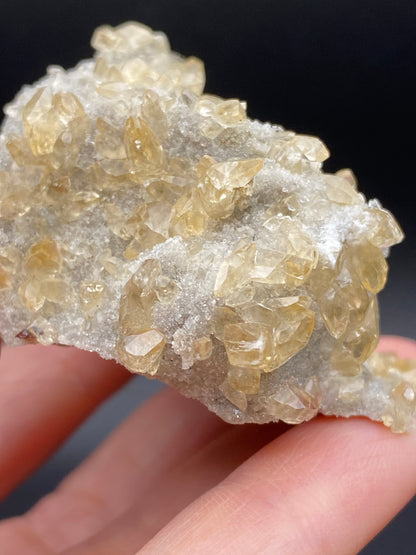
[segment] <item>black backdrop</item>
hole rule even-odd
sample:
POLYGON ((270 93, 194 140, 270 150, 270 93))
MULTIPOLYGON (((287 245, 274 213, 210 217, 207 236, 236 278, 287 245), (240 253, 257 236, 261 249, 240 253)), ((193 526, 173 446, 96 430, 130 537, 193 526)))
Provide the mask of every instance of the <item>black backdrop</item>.
MULTIPOLYGON (((393 249, 389 285, 381 295, 382 327, 384 332, 414 336, 416 327, 416 305, 413 292, 416 269, 416 220, 414 216, 415 150, 414 123, 416 92, 416 2, 409 0, 222 0, 147 0, 43 0, 39 2, 20 0, 0 0, 0 105, 10 100, 23 83, 31 82, 43 75, 48 64, 73 65, 81 58, 90 56, 89 39, 94 28, 101 23, 117 24, 128 19, 136 19, 167 33, 175 50, 187 55, 197 55, 205 61, 207 76, 207 91, 227 97, 237 97, 247 100, 249 116, 272 121, 299 132, 316 134, 326 142, 333 154, 325 167, 331 171, 344 167, 352 167, 358 177, 361 189, 369 198, 376 197, 397 216, 408 238, 404 244, 393 249)), ((406 519, 416 518, 416 509, 409 509, 388 533, 383 535, 366 553, 415 553, 407 542, 406 519)))

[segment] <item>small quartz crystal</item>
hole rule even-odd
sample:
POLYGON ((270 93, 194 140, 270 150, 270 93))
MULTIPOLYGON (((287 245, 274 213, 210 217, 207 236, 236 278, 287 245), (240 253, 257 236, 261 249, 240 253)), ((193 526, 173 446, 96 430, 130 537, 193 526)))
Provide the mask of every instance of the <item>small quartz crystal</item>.
POLYGON ((116 27, 102 26, 93 35, 94 57, 67 71, 53 65, 39 82, 25 87, 6 108, 0 139, 0 336, 7 346, 29 343, 73 345, 119 361, 132 372, 164 381, 197 400, 231 423, 282 421, 296 425, 320 413, 340 416, 365 415, 390 427, 396 433, 411 428, 416 410, 416 361, 403 361, 393 354, 374 353, 379 337, 378 292, 386 285, 388 248, 404 239, 395 218, 374 199, 367 202, 357 187, 357 179, 349 168, 330 174, 321 169, 330 152, 320 139, 247 118, 246 102, 203 93, 205 78, 203 62, 171 52, 167 36, 133 21, 116 27))

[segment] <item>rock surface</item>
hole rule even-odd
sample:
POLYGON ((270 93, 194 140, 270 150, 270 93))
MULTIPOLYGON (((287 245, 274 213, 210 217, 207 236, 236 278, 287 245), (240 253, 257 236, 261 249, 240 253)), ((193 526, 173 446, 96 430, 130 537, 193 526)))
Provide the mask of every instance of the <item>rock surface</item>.
POLYGON ((400 432, 410 427, 416 406, 416 363, 388 355, 372 354, 379 340, 377 294, 386 282, 388 249, 404 237, 392 215, 375 200, 368 201, 357 190, 354 174, 346 168, 333 175, 322 172, 322 163, 330 154, 321 140, 248 119, 244 102, 203 94, 204 72, 202 61, 173 53, 165 36, 134 22, 115 27, 101 27, 93 34, 94 59, 82 61, 72 71, 51 65, 46 76, 33 86, 26 86, 7 107, 0 140, 0 335, 11 346, 29 342, 69 344, 117 360, 134 372, 157 378, 198 399, 229 422, 305 421, 317 414, 366 415, 400 432))

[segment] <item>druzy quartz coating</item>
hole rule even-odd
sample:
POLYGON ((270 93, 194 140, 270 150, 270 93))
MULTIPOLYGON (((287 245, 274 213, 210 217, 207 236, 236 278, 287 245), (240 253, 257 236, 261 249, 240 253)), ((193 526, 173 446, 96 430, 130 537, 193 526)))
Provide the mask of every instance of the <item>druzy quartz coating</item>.
POLYGON ((234 423, 279 421, 298 424, 320 413, 343 416, 365 415, 400 432, 410 428, 416 406, 416 362, 374 352, 380 334, 377 295, 386 282, 388 249, 404 237, 392 215, 375 200, 366 202, 350 169, 330 174, 321 169, 330 152, 318 138, 286 131, 282 127, 247 119, 245 102, 204 93, 204 65, 196 57, 184 58, 171 51, 166 36, 135 22, 115 27, 101 26, 91 38, 96 55, 67 71, 51 65, 46 76, 33 86, 25 86, 6 110, 0 141, 0 333, 5 343, 12 346, 29 342, 69 344, 119 361, 131 371, 162 380, 188 396, 198 399, 226 420, 234 423))

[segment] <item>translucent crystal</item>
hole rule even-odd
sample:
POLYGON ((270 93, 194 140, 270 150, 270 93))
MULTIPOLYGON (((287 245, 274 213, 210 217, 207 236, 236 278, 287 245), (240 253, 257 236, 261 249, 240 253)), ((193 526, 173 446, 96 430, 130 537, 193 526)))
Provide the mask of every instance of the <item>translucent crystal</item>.
POLYGON ((399 225, 390 212, 381 208, 373 208, 369 210, 370 222, 370 231, 368 237, 369 241, 378 248, 389 247, 401 242, 404 238, 404 234, 399 225))
POLYGON ((36 84, 24 87, 7 109, 0 140, 0 336, 6 346, 31 343, 71 345, 115 359, 133 372, 157 378, 198 399, 229 422, 303 422, 318 412, 340 416, 367 415, 399 432, 411 428, 415 412, 416 362, 374 352, 380 335, 377 295, 387 280, 387 249, 404 238, 399 225, 377 200, 366 202, 350 169, 324 174, 322 167, 330 152, 320 139, 248 119, 246 102, 203 93, 205 74, 203 62, 194 57, 185 58, 171 51, 166 35, 130 21, 117 27, 103 26, 96 30, 92 39, 95 55, 69 71, 54 68, 36 84))
POLYGON ((214 294, 219 297, 223 296, 234 291, 236 287, 242 285, 249 277, 249 273, 254 267, 256 251, 255 244, 242 239, 237 246, 236 250, 222 264, 217 275, 214 288, 214 294))
POLYGON ((224 330, 226 325, 233 324, 237 324, 242 321, 236 312, 236 311, 229 307, 225 306, 226 307, 216 307, 211 318, 210 323, 210 330, 218 340, 224 341, 224 330))
POLYGON ((206 360, 211 356, 212 352, 212 341, 210 337, 204 336, 194 341, 193 345, 193 349, 196 360, 206 360))
POLYGON ((45 300, 45 295, 41 291, 41 282, 34 280, 28 280, 21 283, 18 289, 18 294, 21 300, 28 309, 32 312, 37 312, 43 307, 45 300))
POLYGON ((322 295, 319 300, 320 313, 329 332, 334 338, 340 338, 345 332, 349 323, 350 311, 344 295, 343 294, 340 288, 331 288, 322 295))
POLYGON ((261 169, 263 165, 263 159, 250 159, 246 160, 233 160, 211 165, 206 173, 208 181, 217 189, 232 190, 246 187, 248 184, 261 169))
POLYGON ((293 138, 291 142, 307 159, 311 161, 322 162, 329 158, 330 154, 328 150, 324 144, 316 137, 305 135, 298 135, 293 138))
POLYGON ((82 105, 74 94, 66 92, 62 92, 52 95, 50 89, 46 88, 40 88, 22 110, 22 116, 26 138, 34 155, 38 156, 52 152, 59 137, 68 127, 72 123, 85 115, 82 105))
POLYGON ((123 140, 123 132, 114 127, 103 119, 98 117, 97 122, 97 134, 95 140, 96 150, 98 155, 104 158, 118 160, 126 158, 127 155, 125 146, 123 140))
POLYGON ((48 300, 54 303, 60 304, 64 305, 70 303, 73 297, 73 292, 71 286, 61 279, 52 278, 43 280, 40 284, 40 293, 48 300))
POLYGON ((168 134, 168 125, 166 116, 162 107, 160 99, 157 93, 150 89, 144 93, 141 109, 141 113, 142 117, 160 140, 161 141, 165 140, 168 134))
POLYGON ((125 287, 125 291, 121 299, 120 306, 119 320, 120 324, 120 330, 123 335, 131 335, 139 332, 149 327, 152 322, 152 309, 156 299, 153 290, 144 288, 138 287, 132 277, 125 287))
POLYGON ((11 276, 9 274, 4 268, 0 267, 0 289, 6 289, 10 286, 11 282, 10 280, 11 276))
POLYGON ((282 387, 279 392, 271 396, 268 402, 269 409, 274 414, 275 418, 279 419, 291 424, 297 424, 309 420, 315 416, 319 410, 321 399, 321 394, 316 378, 312 378, 301 388, 295 383, 290 383, 282 387))
POLYGON ((95 282, 85 282, 81 283, 80 290, 79 294, 82 305, 85 311, 90 314, 95 312, 103 302, 107 287, 104 282, 95 282))
POLYGON ((272 330, 267 326, 257 323, 242 323, 236 324, 226 324, 224 328, 224 335, 223 339, 230 365, 246 367, 252 367, 262 369, 268 368, 272 362, 273 349, 272 336, 272 330))
POLYGON ((274 329, 273 336, 274 350, 273 367, 277 368, 281 366, 305 347, 309 342, 314 328, 315 320, 315 312, 306 309, 300 318, 294 321, 283 321, 282 324, 274 329))
POLYGON ((237 99, 230 99, 226 101, 220 102, 216 105, 214 109, 214 113, 218 118, 222 122, 229 125, 236 124, 246 119, 246 111, 244 105, 237 99))
POLYGON ((355 175, 352 170, 348 168, 343 168, 345 169, 338 170, 335 174, 335 175, 344 179, 345 180, 355 189, 357 188, 357 180, 355 175))
POLYGON ((413 418, 416 408, 416 389, 406 382, 402 382, 392 390, 391 401, 386 412, 382 415, 382 420, 385 425, 391 427, 392 431, 397 433, 401 433, 406 431, 412 423, 413 418))
POLYGON ((230 403, 242 411, 245 411, 247 408, 247 399, 246 394, 237 390, 226 380, 219 386, 219 390, 230 403))
POLYGON ((227 375, 227 379, 232 388, 242 393, 249 394, 258 394, 260 387, 260 380, 261 374, 259 369, 253 368, 230 367, 227 375))
POLYGON ((172 208, 172 216, 170 228, 171 235, 180 235, 185 238, 202 235, 206 228, 208 220, 208 216, 205 211, 198 189, 192 189, 183 195, 172 208))
POLYGON ((165 163, 163 148, 151 129, 140 117, 129 117, 125 125, 124 142, 128 158, 132 163, 134 170, 139 176, 148 175, 159 175, 163 170, 165 163))
POLYGON ((58 247, 53 239, 49 238, 46 238, 31 246, 25 258, 24 267, 27 273, 27 274, 39 279, 55 275, 60 270, 61 264, 61 258, 58 247))
POLYGON ((353 267, 365 288, 372 293, 377 293, 384 288, 387 278, 388 266, 381 250, 369 243, 354 246, 351 250, 350 258, 353 267))
POLYGON ((134 335, 126 335, 118 346, 118 352, 121 362, 127 366, 133 372, 145 374, 152 376, 156 374, 158 370, 162 353, 165 343, 165 336, 158 330, 154 329, 146 330, 134 335))
POLYGON ((357 204, 362 202, 362 196, 357 192, 355 187, 350 180, 344 178, 338 175, 333 175, 327 174, 325 176, 326 192, 328 199, 338 204, 345 205, 357 204))

